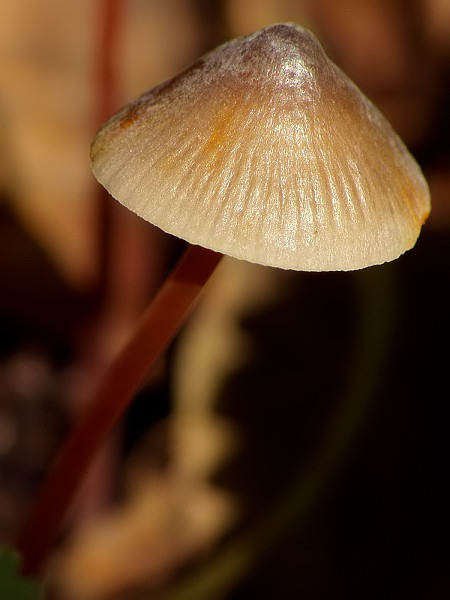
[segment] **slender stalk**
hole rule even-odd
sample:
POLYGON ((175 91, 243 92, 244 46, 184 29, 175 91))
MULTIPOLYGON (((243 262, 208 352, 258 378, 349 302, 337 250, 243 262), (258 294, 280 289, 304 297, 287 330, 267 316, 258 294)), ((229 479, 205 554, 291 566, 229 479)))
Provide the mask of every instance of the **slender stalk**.
POLYGON ((23 556, 23 574, 33 574, 39 571, 55 538, 80 483, 92 459, 107 435, 119 420, 156 362, 168 346, 187 318, 206 282, 220 260, 221 255, 197 246, 190 245, 149 306, 128 343, 106 372, 83 417, 67 440, 48 475, 18 541, 18 547, 23 556))

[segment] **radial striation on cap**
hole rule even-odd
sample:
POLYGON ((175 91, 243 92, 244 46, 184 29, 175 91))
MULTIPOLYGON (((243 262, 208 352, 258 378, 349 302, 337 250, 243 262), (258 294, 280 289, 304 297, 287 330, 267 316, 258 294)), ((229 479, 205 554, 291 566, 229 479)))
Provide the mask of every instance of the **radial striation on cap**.
POLYGON ((417 164, 385 118, 336 65, 328 59, 316 38, 309 31, 292 24, 278 24, 224 44, 200 59, 184 72, 148 92, 107 121, 93 140, 91 151, 94 175, 115 198, 137 214, 175 236, 237 258, 266 265, 298 270, 352 270, 392 260, 413 246, 430 211, 429 189, 417 164))

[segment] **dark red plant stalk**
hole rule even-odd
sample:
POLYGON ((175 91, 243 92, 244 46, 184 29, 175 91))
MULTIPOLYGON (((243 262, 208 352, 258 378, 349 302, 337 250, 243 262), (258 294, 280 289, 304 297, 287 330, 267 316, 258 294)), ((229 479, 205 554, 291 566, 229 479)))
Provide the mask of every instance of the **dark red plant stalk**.
POLYGON ((120 419, 149 373, 187 318, 206 282, 220 260, 222 255, 198 246, 190 246, 161 288, 144 314, 129 342, 107 370, 83 417, 64 445, 43 486, 19 538, 18 547, 23 559, 22 572, 27 575, 34 574, 39 571, 51 547, 83 477, 92 459, 107 435, 120 419))

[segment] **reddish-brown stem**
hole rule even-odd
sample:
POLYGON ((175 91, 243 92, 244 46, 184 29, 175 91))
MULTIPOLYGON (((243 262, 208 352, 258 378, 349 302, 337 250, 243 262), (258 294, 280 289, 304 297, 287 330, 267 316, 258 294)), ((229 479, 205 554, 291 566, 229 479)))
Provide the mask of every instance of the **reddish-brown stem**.
POLYGON ((22 553, 24 574, 32 574, 39 571, 56 536, 66 513, 91 460, 107 435, 119 420, 147 376, 151 368, 165 350, 183 324, 207 280, 220 260, 221 255, 197 246, 190 246, 161 288, 144 314, 129 342, 107 370, 83 417, 70 435, 43 485, 18 542, 19 549, 22 553))

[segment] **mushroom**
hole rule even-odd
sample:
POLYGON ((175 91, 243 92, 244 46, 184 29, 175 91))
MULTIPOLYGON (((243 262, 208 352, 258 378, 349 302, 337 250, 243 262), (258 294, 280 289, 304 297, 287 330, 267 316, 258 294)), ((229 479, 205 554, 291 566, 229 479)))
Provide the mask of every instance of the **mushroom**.
POLYGON ((148 92, 109 120, 94 138, 91 150, 93 171, 100 183, 120 202, 154 224, 192 244, 151 304, 128 344, 112 364, 98 388, 85 415, 69 437, 36 502, 18 543, 24 555, 24 572, 34 572, 40 567, 86 468, 103 439, 119 419, 151 367, 183 323, 222 253, 241 259, 287 269, 323 271, 357 269, 395 259, 414 244, 430 210, 429 190, 419 167, 382 115, 326 55, 313 34, 293 24, 277 24, 220 46, 179 75, 148 92))
POLYGON ((392 260, 413 246, 430 209, 429 190, 419 167, 384 117, 335 64, 328 59, 316 38, 308 31, 292 24, 278 24, 225 44, 200 59, 183 73, 149 91, 106 123, 94 139, 91 152, 94 174, 112 195, 131 210, 162 229, 185 240, 240 259, 281 268, 312 271, 356 269, 392 260))

